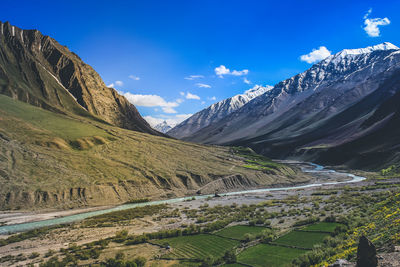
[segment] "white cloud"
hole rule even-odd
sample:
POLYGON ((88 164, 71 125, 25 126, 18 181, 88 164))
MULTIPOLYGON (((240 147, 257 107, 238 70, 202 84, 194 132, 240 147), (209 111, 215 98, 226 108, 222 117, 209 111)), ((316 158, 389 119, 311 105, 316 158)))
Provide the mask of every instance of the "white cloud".
POLYGON ((223 75, 229 75, 240 76, 247 75, 249 71, 246 69, 240 71, 236 70, 230 71, 230 69, 225 67, 224 65, 220 65, 220 66, 215 68, 215 73, 221 78, 223 78, 223 75))
POLYGON ((216 101, 216 97, 214 96, 206 98, 211 101, 216 101))
POLYGON ((162 122, 165 121, 171 126, 173 127, 183 121, 192 116, 194 114, 178 114, 174 115, 161 115, 157 117, 149 116, 144 116, 144 119, 153 127, 162 122))
POLYGON ((368 17, 372 12, 372 8, 370 8, 364 16, 363 19, 367 19, 368 17))
POLYGON ((202 75, 190 75, 190 76, 183 78, 187 80, 192 80, 204 78, 204 76, 202 75))
POLYGON ((202 101, 201 104, 203 105, 207 102, 204 101, 202 101))
POLYGON ((180 95, 183 96, 186 94, 184 92, 180 92, 180 95))
POLYGON ((174 108, 170 107, 162 107, 163 112, 166 113, 170 114, 177 113, 177 112, 174 108))
POLYGON ((120 87, 124 85, 124 83, 123 82, 118 80, 119 81, 115 81, 115 82, 108 85, 106 86, 109 87, 114 88, 115 86, 119 86, 120 87))
POLYGON ((249 71, 246 69, 245 69, 241 71, 234 70, 230 73, 235 76, 240 76, 247 75, 249 71))
POLYGON ((176 103, 180 104, 180 103, 184 102, 184 99, 178 98, 180 99, 176 99, 176 103))
POLYGON ((200 83, 196 83, 196 86, 202 88, 211 88, 211 86, 207 84, 200 83))
POLYGON ((324 59, 332 54, 331 53, 325 46, 320 46, 319 49, 314 49, 308 54, 303 55, 300 57, 301 61, 304 61, 308 63, 314 63, 324 59))
POLYGON ((155 95, 150 95, 132 94, 128 92, 122 94, 133 104, 138 106, 151 107, 159 106, 160 107, 177 107, 179 104, 175 102, 168 102, 164 100, 161 96, 155 95))
POLYGON ((224 65, 220 65, 220 66, 215 68, 215 73, 220 77, 222 77, 224 75, 230 74, 230 70, 225 67, 224 65))
POLYGON ((129 75, 128 77, 133 80, 137 80, 136 81, 140 80, 140 77, 133 75, 129 75))
POLYGON ((251 84, 251 82, 246 78, 243 79, 244 83, 249 84, 251 84))
POLYGON ((372 11, 372 9, 369 9, 363 18, 364 18, 364 25, 365 25, 364 29, 368 36, 373 37, 379 37, 380 35, 380 31, 379 26, 385 26, 390 24, 391 23, 389 19, 386 17, 382 19, 383 18, 368 18, 372 11))
POLYGON ((200 100, 200 97, 197 95, 193 94, 189 92, 187 92, 186 97, 186 99, 189 99, 200 100))

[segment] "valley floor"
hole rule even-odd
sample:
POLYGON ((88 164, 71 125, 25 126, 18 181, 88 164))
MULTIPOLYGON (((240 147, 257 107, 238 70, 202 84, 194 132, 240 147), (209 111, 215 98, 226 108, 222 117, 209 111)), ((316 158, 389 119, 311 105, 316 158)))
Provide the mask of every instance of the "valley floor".
MULTIPOLYGON (((313 223, 315 219, 322 220, 330 216, 338 218, 355 211, 363 198, 380 198, 389 190, 397 189, 399 178, 380 180, 371 174, 361 174, 370 178, 358 183, 341 184, 293 190, 249 193, 237 195, 197 199, 165 205, 150 206, 102 215, 71 224, 48 228, 41 231, 31 231, 24 234, 16 234, 9 236, 3 236, 3 243, 0 242, 0 266, 18 266, 33 263, 37 265, 53 260, 56 255, 60 260, 70 256, 78 265, 106 263, 109 258, 122 257, 126 259, 136 259, 143 256, 146 260, 146 266, 198 266, 208 257, 218 258, 223 256, 223 250, 217 253, 218 249, 209 251, 190 243, 192 238, 199 238, 195 243, 201 244, 212 238, 217 238, 214 243, 222 242, 223 246, 231 247, 238 255, 238 261, 246 259, 246 250, 261 242, 261 230, 257 233, 249 228, 235 233, 232 242, 228 242, 230 226, 245 225, 252 227, 263 227, 276 236, 282 236, 297 228, 297 224, 302 225, 302 221, 313 223), (184 234, 175 244, 174 238, 167 238, 178 229, 184 234), (228 236, 224 242, 218 234, 220 229, 227 229, 228 236), (146 240, 140 240, 143 233, 154 233, 154 236, 146 237, 146 240), (194 235, 184 236, 188 228, 194 235), (204 240, 200 237, 204 234, 209 235, 204 240)), ((19 221, 34 220, 65 215, 83 210, 37 214, 7 214, 0 217, 3 223, 14 223, 19 221)), ((344 181, 348 177, 335 173, 313 173, 314 182, 324 182, 333 180, 344 181)), ((300 247, 300 251, 293 254, 294 259, 304 251, 300 247)), ((255 264, 250 266, 264 266, 255 264)))

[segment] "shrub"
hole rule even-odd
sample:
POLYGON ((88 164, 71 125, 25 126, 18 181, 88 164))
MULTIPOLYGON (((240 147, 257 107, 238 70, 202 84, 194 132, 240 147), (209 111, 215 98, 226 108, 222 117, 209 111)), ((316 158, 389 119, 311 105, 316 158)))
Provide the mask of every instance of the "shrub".
POLYGON ((55 251, 50 249, 49 248, 48 252, 46 252, 44 256, 46 257, 46 258, 51 256, 55 254, 55 251))
POLYGON ((229 250, 228 252, 227 250, 223 258, 224 259, 226 263, 235 263, 237 260, 237 258, 234 250, 229 250))
POLYGON ((319 218, 315 217, 310 217, 312 218, 303 219, 305 220, 300 220, 294 223, 293 225, 294 227, 299 226, 301 226, 314 223, 319 222, 319 218))
POLYGON ((202 262, 200 266, 203 267, 212 267, 214 263, 214 259, 212 257, 208 257, 206 258, 202 261, 202 262))
POLYGON ((31 259, 32 259, 36 258, 40 256, 40 254, 36 252, 34 252, 28 257, 31 259))

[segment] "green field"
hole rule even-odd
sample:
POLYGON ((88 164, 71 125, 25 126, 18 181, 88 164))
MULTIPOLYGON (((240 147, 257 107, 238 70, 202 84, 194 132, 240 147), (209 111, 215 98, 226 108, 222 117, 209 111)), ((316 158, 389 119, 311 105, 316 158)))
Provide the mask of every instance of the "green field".
POLYGON ((236 226, 228 227, 221 230, 215 233, 216 235, 224 237, 231 238, 239 240, 244 240, 244 238, 246 234, 250 234, 254 235, 261 234, 267 228, 255 226, 237 225, 236 226))
POLYGON ((319 223, 307 226, 301 229, 301 230, 308 231, 315 231, 326 232, 333 233, 336 227, 342 225, 338 223, 336 223, 321 222, 319 223))
POLYGON ((301 248, 312 249, 315 244, 322 243, 325 237, 329 236, 329 233, 311 232, 293 231, 281 237, 274 241, 275 244, 290 246, 298 247, 301 248))
POLYGON ((306 250, 297 249, 284 247, 265 244, 260 244, 249 248, 240 253, 237 258, 237 262, 248 264, 256 267, 261 266, 268 266, 272 267, 277 266, 277 267, 286 266, 290 265, 293 260, 294 259, 307 252, 306 250))
POLYGON ((214 258, 218 258, 223 256, 226 251, 231 249, 238 245, 241 242, 212 235, 203 234, 198 235, 185 236, 170 238, 159 240, 154 241, 153 243, 163 245, 167 245, 171 246, 171 252, 166 255, 166 258, 176 258, 199 259, 203 259, 210 256, 214 258))

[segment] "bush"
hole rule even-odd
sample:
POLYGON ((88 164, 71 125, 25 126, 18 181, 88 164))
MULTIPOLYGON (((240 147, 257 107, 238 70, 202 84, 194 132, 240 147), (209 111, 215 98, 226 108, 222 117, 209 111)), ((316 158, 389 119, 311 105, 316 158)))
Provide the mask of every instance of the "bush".
POLYGON ((249 223, 249 226, 255 226, 256 224, 256 222, 252 220, 253 221, 249 221, 248 225, 249 223))
POLYGON ((319 218, 315 217, 310 217, 312 218, 303 219, 305 220, 300 220, 294 223, 293 225, 294 227, 299 226, 301 226, 314 223, 319 222, 319 218))
POLYGON ((255 239, 255 236, 251 234, 247 233, 244 235, 244 240, 245 242, 249 242, 255 239))
POLYGON ((338 234, 344 233, 348 231, 348 227, 345 225, 337 225, 339 226, 335 227, 333 234, 335 236, 340 235, 338 234))
POLYGON ((125 258, 125 254, 122 252, 118 252, 115 257, 116 260, 123 260, 125 258))
POLYGON ((51 256, 55 254, 55 251, 50 249, 49 248, 48 252, 46 252, 44 256, 46 257, 46 258, 51 256))
POLYGON ((229 250, 228 252, 227 250, 223 258, 226 263, 235 263, 237 260, 236 254, 234 250, 229 250))
POLYGON ((33 259, 38 257, 41 255, 39 253, 35 252, 33 252, 29 257, 29 259, 33 259))
POLYGON ((138 257, 134 259, 134 263, 135 262, 137 267, 144 267, 146 263, 147 259, 146 261, 146 258, 142 257, 138 257))
POLYGON ((123 259, 124 257, 123 253, 117 253, 116 257, 114 258, 110 258, 108 259, 99 266, 110 267, 144 267, 146 263, 147 260, 146 259, 142 257, 138 257, 132 260, 125 260, 123 259))
POLYGON ((324 221, 327 222, 336 222, 336 218, 332 213, 330 216, 326 217, 324 221))
POLYGON ((128 236, 128 231, 126 230, 122 230, 117 232, 114 238, 114 241, 120 243, 124 242, 128 236))
POLYGON ((214 263, 214 259, 212 257, 208 257, 206 258, 202 261, 202 262, 200 266, 203 267, 212 267, 214 263))

